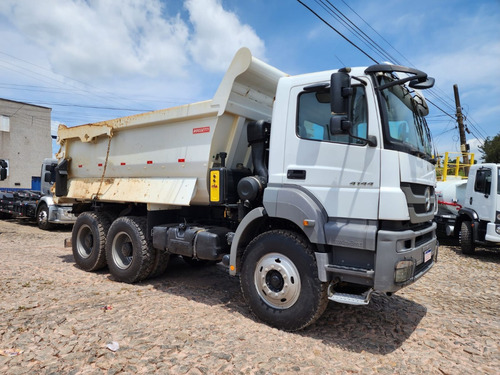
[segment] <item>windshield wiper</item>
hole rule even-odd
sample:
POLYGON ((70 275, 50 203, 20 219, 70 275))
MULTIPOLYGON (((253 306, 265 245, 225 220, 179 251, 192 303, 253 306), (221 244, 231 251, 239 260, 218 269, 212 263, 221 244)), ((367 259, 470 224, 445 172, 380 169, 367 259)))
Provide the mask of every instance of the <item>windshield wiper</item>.
POLYGON ((433 164, 437 164, 435 163, 437 162, 435 158, 433 158, 424 152, 421 151, 412 147, 409 147, 408 145, 408 150, 410 154, 416 156, 433 164))

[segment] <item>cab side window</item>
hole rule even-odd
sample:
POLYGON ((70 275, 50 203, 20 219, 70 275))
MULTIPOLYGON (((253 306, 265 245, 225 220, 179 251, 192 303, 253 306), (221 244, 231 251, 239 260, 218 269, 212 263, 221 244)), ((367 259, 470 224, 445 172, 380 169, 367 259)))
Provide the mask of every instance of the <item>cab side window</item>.
POLYGON ((492 178, 490 169, 479 169, 476 173, 476 178, 474 186, 474 191, 480 193, 489 195, 491 190, 491 182, 492 178))
MULTIPOLYGON (((352 144, 366 144, 361 140, 353 138, 346 134, 341 134, 331 135, 329 131, 329 124, 331 116, 330 99, 329 92, 302 92, 298 98, 297 135, 301 138, 313 140, 352 144)), ((354 122, 350 132, 355 136, 363 138, 367 138, 367 108, 364 87, 360 86, 353 86, 354 93, 351 102, 351 117, 354 122)))

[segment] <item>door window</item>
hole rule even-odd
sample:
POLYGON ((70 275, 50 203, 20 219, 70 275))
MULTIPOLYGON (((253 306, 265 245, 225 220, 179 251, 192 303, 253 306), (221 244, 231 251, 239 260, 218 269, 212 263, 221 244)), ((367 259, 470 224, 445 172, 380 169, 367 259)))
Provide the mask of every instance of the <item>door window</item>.
POLYGON ((474 187, 474 191, 480 193, 489 195, 490 194, 491 186, 491 170, 489 169, 479 169, 476 174, 476 178, 474 187))
MULTIPOLYGON (((312 140, 335 142, 353 144, 365 144, 365 141, 353 138, 346 134, 341 134, 331 135, 329 129, 330 118, 332 117, 329 92, 303 92, 299 95, 298 102, 297 131, 297 135, 301 138, 312 140)), ((351 102, 351 116, 353 124, 351 130, 351 134, 361 138, 367 138, 367 107, 364 87, 360 86, 353 86, 354 91, 351 102)))

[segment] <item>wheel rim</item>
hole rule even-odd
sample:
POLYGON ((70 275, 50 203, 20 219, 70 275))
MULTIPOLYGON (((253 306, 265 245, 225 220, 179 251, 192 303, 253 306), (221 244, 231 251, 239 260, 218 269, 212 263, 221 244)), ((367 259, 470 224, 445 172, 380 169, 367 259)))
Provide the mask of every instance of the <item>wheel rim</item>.
POLYGON ((129 235, 125 232, 119 232, 114 236, 112 244, 112 256, 114 264, 119 268, 123 270, 129 268, 132 262, 133 258, 133 246, 132 241, 129 235))
POLYGON ((41 209, 38 215, 38 220, 40 223, 44 223, 48 221, 48 214, 46 210, 45 209, 41 209))
POLYGON ((257 263, 254 274, 254 281, 257 292, 264 302, 270 306, 277 309, 285 309, 291 307, 299 298, 301 287, 301 282, 299 273, 293 262, 287 257, 282 254, 276 253, 265 254, 257 263))
POLYGON ((92 252, 93 248, 93 244, 94 240, 91 228, 87 225, 82 225, 79 229, 77 235, 76 243, 77 251, 80 257, 85 258, 89 258, 92 252))

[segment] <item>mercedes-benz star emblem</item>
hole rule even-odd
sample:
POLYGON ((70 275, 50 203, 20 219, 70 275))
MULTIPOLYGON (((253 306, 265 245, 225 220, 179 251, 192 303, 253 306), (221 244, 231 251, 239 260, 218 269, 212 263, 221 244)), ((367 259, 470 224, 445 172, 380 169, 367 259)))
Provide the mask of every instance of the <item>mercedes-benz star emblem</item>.
POLYGON ((430 187, 427 187, 425 190, 424 196, 425 198, 425 211, 428 212, 430 211, 431 205, 431 191, 430 187))

